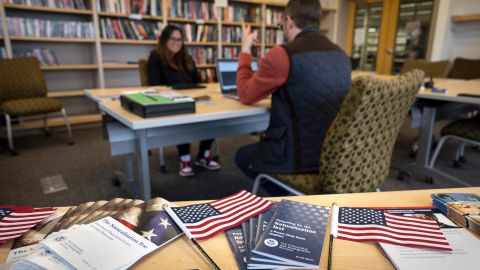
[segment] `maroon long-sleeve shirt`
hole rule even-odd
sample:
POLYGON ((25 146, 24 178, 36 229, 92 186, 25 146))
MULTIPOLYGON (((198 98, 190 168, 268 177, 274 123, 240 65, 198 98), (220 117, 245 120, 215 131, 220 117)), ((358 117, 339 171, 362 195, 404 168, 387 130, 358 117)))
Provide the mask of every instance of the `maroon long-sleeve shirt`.
POLYGON ((260 62, 257 72, 253 73, 251 66, 252 58, 251 54, 245 53, 241 53, 239 56, 239 67, 237 73, 237 91, 241 102, 245 104, 252 104, 266 98, 274 92, 287 81, 290 69, 290 63, 288 55, 284 48, 279 46, 276 46, 270 50, 260 62))

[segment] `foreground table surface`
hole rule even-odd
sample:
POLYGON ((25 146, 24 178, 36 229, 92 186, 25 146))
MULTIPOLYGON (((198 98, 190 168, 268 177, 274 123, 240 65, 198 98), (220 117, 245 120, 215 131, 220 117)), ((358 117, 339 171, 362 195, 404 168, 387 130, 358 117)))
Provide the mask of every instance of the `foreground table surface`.
MULTIPOLYGON (((480 193, 480 187, 472 188, 438 189, 391 192, 345 194, 286 197, 286 199, 307 203, 329 206, 334 202, 342 206, 367 207, 371 206, 380 207, 398 207, 431 206, 430 194, 440 192, 475 193, 480 193)), ((208 265, 201 256, 185 237, 182 237, 144 258, 135 265, 132 269, 209 269, 208 265)), ((333 254, 333 269, 394 269, 388 259, 382 255, 375 244, 350 242, 336 239, 334 243, 333 254)), ((238 269, 232 252, 224 235, 220 234, 211 239, 199 243, 215 261, 221 269, 238 269)), ((326 239, 321 262, 321 269, 327 269, 327 261, 328 239, 326 239)), ((5 261, 9 251, 9 246, 5 245, 0 248, 0 260, 5 261)), ((181 206, 197 203, 200 201, 192 201, 190 202, 176 202, 181 206)), ((283 198, 270 198, 275 201, 279 201, 283 198)))

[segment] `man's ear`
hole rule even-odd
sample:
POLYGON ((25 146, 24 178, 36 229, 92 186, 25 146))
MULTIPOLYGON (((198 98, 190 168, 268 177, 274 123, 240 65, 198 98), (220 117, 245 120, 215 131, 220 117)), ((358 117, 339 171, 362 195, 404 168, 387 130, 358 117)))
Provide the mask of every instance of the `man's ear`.
POLYGON ((286 27, 287 29, 291 29, 291 28, 295 27, 294 21, 293 20, 290 16, 286 16, 286 27))

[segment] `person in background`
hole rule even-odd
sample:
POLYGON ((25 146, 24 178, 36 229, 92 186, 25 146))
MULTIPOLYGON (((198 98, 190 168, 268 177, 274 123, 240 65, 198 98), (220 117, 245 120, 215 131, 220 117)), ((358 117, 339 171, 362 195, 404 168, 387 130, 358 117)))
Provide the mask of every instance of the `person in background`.
POLYGON ((237 72, 237 90, 241 103, 251 104, 271 96, 270 124, 259 143, 241 147, 237 152, 235 158, 237 166, 248 176, 253 179, 260 173, 291 174, 318 173, 321 149, 326 133, 338 112, 351 84, 351 64, 349 59, 340 48, 318 31, 321 15, 321 8, 319 0, 290 0, 286 6, 282 26, 286 44, 272 48, 261 61, 257 72, 253 73, 251 67, 252 58, 251 51, 255 36, 250 27, 243 25, 242 50, 239 56, 239 64, 237 72))
MULTIPOLYGON (((163 30, 155 50, 150 54, 147 66, 148 77, 150 85, 165 85, 169 86, 177 84, 192 83, 201 83, 200 75, 191 56, 189 56, 183 42, 184 36, 183 32, 179 27, 172 25, 168 25, 163 30)), ((221 165, 212 159, 211 147, 213 139, 201 141, 195 165, 202 167, 208 170, 219 170, 221 165)), ((179 174, 182 176, 194 176, 194 171, 192 165, 192 159, 190 153, 190 144, 177 145, 178 152, 180 157, 180 165, 179 174)))

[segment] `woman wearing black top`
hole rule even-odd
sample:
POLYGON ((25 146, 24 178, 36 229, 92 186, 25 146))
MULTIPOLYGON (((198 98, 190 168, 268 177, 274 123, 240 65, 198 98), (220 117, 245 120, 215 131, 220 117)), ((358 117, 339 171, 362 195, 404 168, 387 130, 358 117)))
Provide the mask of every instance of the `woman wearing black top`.
MULTIPOLYGON (((199 73, 192 59, 188 54, 183 42, 183 33, 181 29, 173 25, 168 25, 162 32, 157 46, 155 50, 151 52, 148 62, 148 77, 150 85, 171 85, 189 83, 200 83, 201 81, 199 73)), ((214 139, 201 141, 198 155, 195 164, 210 170, 219 170, 221 166, 213 160, 210 149, 214 139)), ((194 175, 190 153, 190 144, 177 145, 180 158, 180 167, 179 174, 182 176, 192 176, 194 175)))

